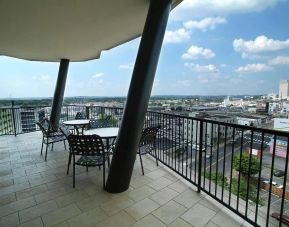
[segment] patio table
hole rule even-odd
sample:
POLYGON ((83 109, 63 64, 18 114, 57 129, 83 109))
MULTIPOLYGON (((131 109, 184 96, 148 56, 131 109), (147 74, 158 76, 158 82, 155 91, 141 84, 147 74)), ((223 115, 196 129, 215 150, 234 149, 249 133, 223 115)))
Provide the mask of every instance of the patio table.
POLYGON ((106 146, 108 150, 110 146, 109 140, 112 139, 113 139, 112 145, 113 144, 118 134, 119 128, 117 127, 108 127, 106 128, 100 128, 92 129, 84 131, 84 135, 94 135, 94 134, 98 135, 104 139, 106 140, 106 146))
POLYGON ((79 132, 78 128, 81 128, 82 130, 82 134, 83 132, 83 130, 85 126, 89 124, 89 120, 87 119, 75 119, 77 120, 72 120, 64 121, 63 124, 69 126, 74 126, 74 127, 76 130, 77 134, 79 134, 79 132))

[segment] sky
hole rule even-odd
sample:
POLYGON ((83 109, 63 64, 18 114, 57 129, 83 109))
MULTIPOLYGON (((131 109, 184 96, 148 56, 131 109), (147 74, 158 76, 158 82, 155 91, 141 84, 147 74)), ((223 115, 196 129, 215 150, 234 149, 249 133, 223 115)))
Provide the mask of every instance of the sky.
MULTIPOLYGON (((266 94, 278 91, 280 80, 289 80, 289 0, 185 0, 171 12, 166 31, 151 95, 251 95, 266 94)), ((102 53, 100 59, 84 62, 70 63, 65 92, 65 96, 127 96, 128 89, 140 41, 139 38, 102 53)), ((17 59, 4 56, 0 56, 0 98, 41 97, 53 97, 59 67, 59 63, 34 62, 17 59)))

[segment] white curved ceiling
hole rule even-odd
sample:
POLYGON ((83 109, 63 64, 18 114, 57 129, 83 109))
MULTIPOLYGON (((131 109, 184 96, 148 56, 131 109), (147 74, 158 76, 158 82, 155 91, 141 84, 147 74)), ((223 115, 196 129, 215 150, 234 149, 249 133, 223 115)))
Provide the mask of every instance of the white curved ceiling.
MULTIPOLYGON (((58 61, 61 59, 69 59, 72 61, 84 61, 92 59, 99 58, 102 50, 106 50, 135 38, 141 35, 149 5, 149 0, 45 0, 0 0, 0 55, 4 55, 28 60, 47 61, 58 61)), ((181 0, 175 0, 173 6, 177 5, 181 0)))

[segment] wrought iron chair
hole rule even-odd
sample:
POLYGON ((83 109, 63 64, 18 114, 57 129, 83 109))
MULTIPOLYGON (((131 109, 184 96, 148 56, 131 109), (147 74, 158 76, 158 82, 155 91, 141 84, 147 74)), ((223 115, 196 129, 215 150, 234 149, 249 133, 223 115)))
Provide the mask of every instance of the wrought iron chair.
POLYGON ((160 128, 161 127, 158 126, 154 127, 150 127, 146 128, 143 130, 139 144, 138 152, 137 153, 139 154, 142 171, 143 176, 144 175, 144 171, 143 167, 142 158, 141 156, 150 153, 154 152, 155 157, 157 166, 158 166, 157 154, 156 149, 156 137, 158 132, 160 128))
POLYGON ((68 161, 67 174, 69 173, 69 167, 71 163, 71 158, 73 162, 73 188, 75 188, 75 165, 85 166, 88 171, 88 167, 99 167, 103 166, 103 187, 105 187, 105 163, 109 158, 109 154, 106 150, 101 137, 97 135, 74 135, 72 134, 68 136, 68 140, 70 148, 70 152, 68 161), (76 162, 75 157, 77 155, 81 156, 76 162))
MULTIPOLYGON (((74 134, 79 134, 80 131, 82 135, 85 128, 84 126, 80 127, 81 126, 72 126, 74 127, 70 127, 70 130, 74 132, 74 134)), ((75 120, 80 120, 87 119, 84 113, 82 112, 77 112, 75 116, 75 120)))
MULTIPOLYGON (((91 119, 89 120, 89 124, 87 128, 88 130, 90 129, 103 128, 112 127, 112 126, 111 122, 110 117, 105 117, 107 118, 99 119, 91 119)), ((105 142, 107 146, 110 145, 108 146, 113 146, 115 141, 115 138, 111 139, 107 139, 105 142)))
POLYGON ((78 120, 82 119, 86 119, 85 115, 81 112, 77 112, 75 116, 75 119, 78 120))
POLYGON ((64 143, 65 150, 66 150, 66 146, 65 141, 67 139, 67 135, 70 133, 67 131, 62 130, 54 131, 53 131, 49 120, 45 118, 40 122, 36 122, 36 123, 42 132, 43 136, 42 141, 41 154, 42 156, 43 150, 43 144, 47 145, 46 146, 45 157, 45 162, 47 159, 47 155, 48 147, 51 143, 52 145, 52 151, 53 149, 53 145, 54 143, 63 141, 64 143))
POLYGON ((112 126, 109 118, 105 118, 107 119, 90 119, 89 122, 88 129, 103 128, 110 127, 112 126))

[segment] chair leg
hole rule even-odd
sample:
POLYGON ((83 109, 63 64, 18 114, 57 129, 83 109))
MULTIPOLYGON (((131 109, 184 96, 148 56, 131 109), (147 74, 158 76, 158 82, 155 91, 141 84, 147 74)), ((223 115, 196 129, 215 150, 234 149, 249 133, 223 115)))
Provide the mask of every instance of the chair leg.
POLYGON ((66 145, 65 140, 63 141, 64 143, 65 151, 66 149, 66 145))
POLYGON ((41 149, 41 154, 42 156, 43 149, 44 137, 43 137, 41 149))
POLYGON ((73 188, 75 188, 75 157, 73 154, 73 188))
POLYGON ((71 162, 71 156, 72 156, 70 152, 69 154, 68 162, 67 171, 67 176, 69 174, 69 170, 71 162))
POLYGON ((110 154, 108 154, 108 168, 110 165, 110 154))
POLYGON ((105 189, 105 163, 104 161, 103 168, 103 189, 105 189))
POLYGON ((140 160, 142 171, 142 175, 144 175, 144 171, 143 166, 141 154, 139 153, 140 160))
POLYGON ((45 161, 47 161, 47 153, 49 144, 46 144, 46 148, 45 157, 45 161))
POLYGON ((156 163, 157 167, 158 165, 157 153, 156 149, 154 149, 155 151, 156 163))

